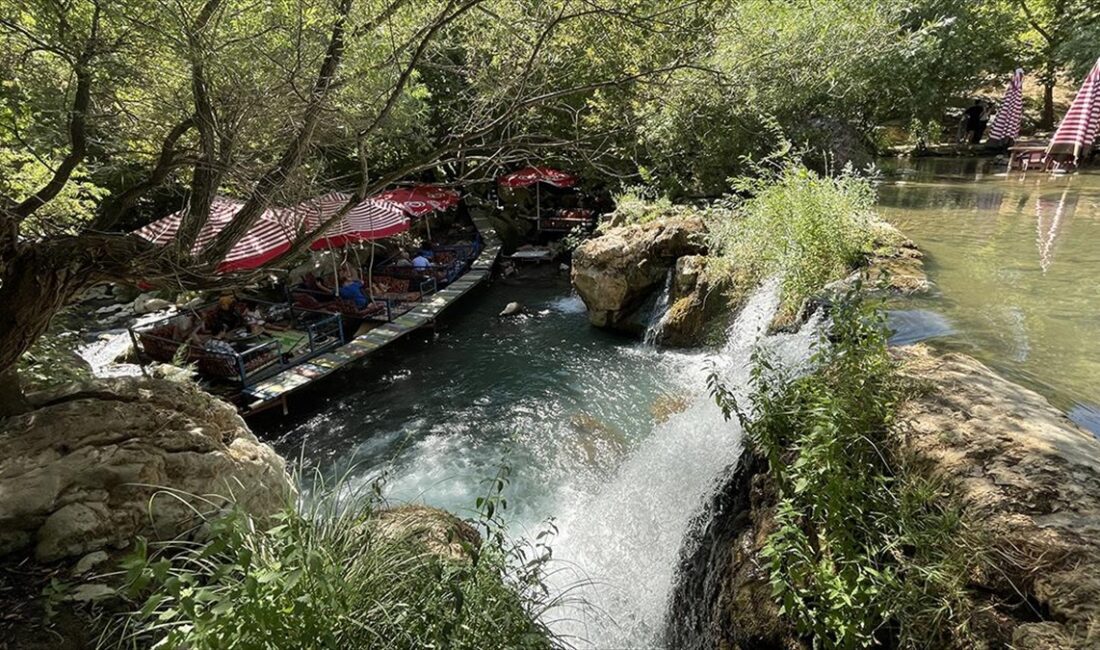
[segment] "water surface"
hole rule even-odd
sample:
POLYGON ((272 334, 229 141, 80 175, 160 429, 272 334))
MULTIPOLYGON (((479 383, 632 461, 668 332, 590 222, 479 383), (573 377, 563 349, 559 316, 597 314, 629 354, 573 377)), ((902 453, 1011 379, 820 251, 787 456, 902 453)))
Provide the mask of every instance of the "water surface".
POLYGON ((975 159, 927 159, 886 164, 887 181, 880 190, 880 214, 910 236, 926 254, 926 270, 936 289, 931 295, 908 301, 900 307, 905 313, 892 315, 905 342, 931 335, 940 347, 969 353, 1008 377, 1042 393, 1084 427, 1100 434, 1100 279, 1100 173, 1053 175, 1042 173, 1005 173, 1004 162, 975 159))

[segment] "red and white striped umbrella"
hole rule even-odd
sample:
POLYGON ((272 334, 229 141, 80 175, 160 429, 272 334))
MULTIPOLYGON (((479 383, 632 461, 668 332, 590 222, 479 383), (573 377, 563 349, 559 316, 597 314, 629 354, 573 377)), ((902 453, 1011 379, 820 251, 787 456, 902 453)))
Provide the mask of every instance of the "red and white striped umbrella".
MULTIPOLYGON (((374 240, 396 235, 409 229, 409 217, 395 204, 368 198, 355 206, 337 222, 325 230, 324 235, 311 244, 312 250, 320 250, 343 247, 353 242, 374 240)), ((309 228, 315 230, 325 223, 352 198, 349 194, 334 192, 299 204, 294 210, 304 217, 309 228)))
POLYGON ((1008 85, 1005 94, 991 128, 989 140, 1008 140, 1015 141, 1019 136, 1022 111, 1022 86, 1024 71, 1019 67, 1015 72, 1012 79, 1008 85))
POLYGON ((1068 112, 1059 125, 1047 148, 1047 156, 1056 155, 1072 155, 1075 162, 1080 160, 1093 144, 1100 129, 1100 60, 1098 60, 1084 81, 1073 101, 1068 112))
MULTIPOLYGON (((293 212, 283 209, 266 209, 255 224, 230 250, 218 267, 219 272, 225 272, 257 268, 286 252, 301 233, 301 218, 293 212)), ((192 249, 193 254, 198 254, 228 225, 243 206, 243 202, 224 197, 216 197, 211 206, 209 218, 199 233, 192 249)), ((157 245, 167 245, 174 240, 186 210, 180 210, 141 228, 133 233, 157 245)))
POLYGON ((383 192, 371 198, 395 204, 411 216, 422 217, 432 212, 438 211, 442 212, 458 205, 461 195, 456 191, 436 185, 418 185, 410 187, 398 188, 383 192))

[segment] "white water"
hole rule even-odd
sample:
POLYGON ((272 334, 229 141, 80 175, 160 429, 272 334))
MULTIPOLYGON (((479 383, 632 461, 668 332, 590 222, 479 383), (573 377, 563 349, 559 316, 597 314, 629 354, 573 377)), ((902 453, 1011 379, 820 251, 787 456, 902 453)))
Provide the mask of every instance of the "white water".
POLYGON ((675 274, 674 268, 670 268, 667 274, 665 283, 661 292, 658 297, 643 336, 643 343, 650 347, 654 346, 663 328, 665 319, 669 306, 671 290, 675 274))
MULTIPOLYGON (((727 422, 708 394, 698 395, 688 409, 665 422, 621 465, 616 475, 593 495, 561 506, 559 534, 553 545, 555 556, 565 568, 551 577, 560 591, 586 580, 594 581, 575 592, 588 604, 559 611, 555 629, 583 646, 599 648, 660 647, 668 601, 674 582, 681 546, 691 541, 696 532, 690 528, 723 474, 736 460, 741 450, 741 430, 735 422, 727 422)), ((753 295, 730 329, 728 342, 720 354, 710 360, 728 387, 744 400, 752 349, 757 345, 768 346, 780 361, 791 367, 806 363, 815 336, 816 320, 794 335, 763 336, 779 305, 778 282, 769 282, 753 295)))

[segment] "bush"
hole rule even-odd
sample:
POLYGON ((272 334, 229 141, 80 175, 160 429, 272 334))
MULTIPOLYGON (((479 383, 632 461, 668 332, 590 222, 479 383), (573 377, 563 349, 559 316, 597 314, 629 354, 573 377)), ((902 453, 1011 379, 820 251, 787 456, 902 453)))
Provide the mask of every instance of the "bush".
POLYGON ((541 580, 543 563, 550 557, 546 546, 518 547, 506 543, 498 513, 507 504, 500 495, 507 481, 503 475, 494 480, 494 491, 480 502, 486 534, 479 548, 460 535, 447 538, 448 545, 461 545, 465 551, 459 559, 443 557, 414 536, 396 536, 381 527, 378 494, 349 494, 345 486, 319 487, 307 502, 291 504, 267 526, 237 510, 210 520, 207 543, 179 541, 154 546, 142 542, 124 564, 126 586, 138 609, 126 615, 124 624, 105 644, 120 647, 149 646, 192 649, 249 648, 549 648, 551 635, 538 619, 551 604, 541 580))
POLYGON ((775 524, 763 551, 769 566, 771 587, 783 615, 814 641, 815 647, 857 648, 881 644, 891 647, 948 647, 965 645, 971 602, 964 585, 981 557, 979 541, 963 524, 946 485, 911 472, 891 441, 889 431, 896 405, 908 388, 900 383, 886 347, 886 330, 882 311, 861 301, 858 286, 834 308, 830 330, 822 336, 809 374, 795 378, 759 352, 754 361, 752 406, 745 410, 714 380, 715 398, 728 415, 737 413, 752 452, 764 458, 778 494, 775 524))
POLYGON ((777 275, 782 278, 782 305, 777 320, 781 322, 791 320, 807 298, 830 282, 845 277, 863 261, 872 244, 871 230, 875 193, 870 178, 858 176, 850 167, 835 177, 822 176, 798 164, 784 162, 778 170, 755 179, 737 180, 736 187, 752 196, 736 205, 734 215, 712 221, 711 228, 714 244, 721 256, 711 264, 710 272, 732 278, 737 289, 744 294, 766 277, 777 275))

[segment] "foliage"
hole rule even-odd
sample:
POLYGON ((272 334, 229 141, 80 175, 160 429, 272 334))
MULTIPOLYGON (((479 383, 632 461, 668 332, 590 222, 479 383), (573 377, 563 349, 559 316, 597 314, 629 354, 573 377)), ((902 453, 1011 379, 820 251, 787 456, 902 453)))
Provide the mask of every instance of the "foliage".
POLYGON ((763 552, 769 564, 771 586, 783 614, 820 647, 855 648, 883 644, 917 648, 965 645, 970 604, 964 581, 982 557, 974 534, 963 525, 947 486, 912 472, 890 438, 889 429, 898 402, 906 393, 887 350, 884 313, 875 305, 863 302, 858 285, 833 307, 830 327, 822 334, 808 374, 798 377, 780 368, 762 351, 753 358, 751 407, 745 409, 712 379, 715 397, 728 416, 737 413, 752 452, 762 455, 778 491, 774 531, 769 536, 763 552))
POLYGON ((38 339, 35 343, 21 358, 17 367, 21 383, 26 389, 33 390, 45 389, 71 382, 91 378, 91 372, 86 362, 80 358, 75 349, 78 342, 78 336, 72 332, 50 331, 38 339))
POLYGON ((209 541, 199 544, 182 540, 154 546, 142 541, 124 563, 127 588, 138 606, 104 642, 120 648, 155 642, 157 647, 224 648, 545 648, 552 637, 539 618, 553 605, 542 582, 544 563, 551 557, 544 532, 534 545, 514 545, 507 540, 501 519, 508 476, 504 472, 493 479, 488 494, 478 501, 484 533, 478 548, 456 535, 452 540, 463 545, 467 559, 444 558, 430 552, 416 538, 380 531, 378 489, 356 490, 343 481, 331 486, 319 481, 305 501, 290 504, 270 522, 261 522, 235 509, 207 522, 209 541))
POLYGON ((709 262, 708 273, 734 279, 736 291, 746 292, 767 276, 778 275, 782 278, 782 305, 778 320, 793 317, 807 298, 830 282, 842 278, 859 265, 870 248, 875 194, 870 178, 858 175, 849 166, 836 176, 823 176, 788 160, 769 172, 764 166, 759 177, 736 180, 735 187, 752 194, 724 218, 715 220, 709 225, 719 257, 709 262))

